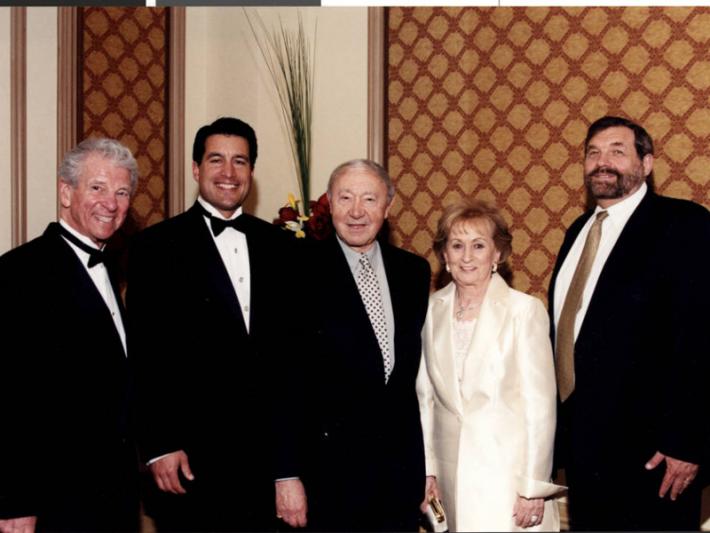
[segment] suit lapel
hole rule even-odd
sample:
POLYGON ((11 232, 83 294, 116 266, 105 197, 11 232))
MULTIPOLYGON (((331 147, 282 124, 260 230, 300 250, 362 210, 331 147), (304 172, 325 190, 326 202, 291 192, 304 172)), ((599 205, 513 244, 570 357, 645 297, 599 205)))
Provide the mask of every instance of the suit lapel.
POLYGON ((483 301, 477 322, 474 327, 473 338, 464 365, 461 394, 465 410, 472 405, 473 393, 480 388, 472 385, 485 378, 484 363, 488 362, 491 353, 497 347, 497 340, 504 323, 507 318, 509 293, 509 288, 498 274, 493 274, 483 301))
POLYGON ((436 372, 444 386, 438 388, 447 396, 446 404, 455 406, 458 412, 463 413, 463 405, 456 373, 455 356, 455 349, 453 337, 453 311, 455 295, 455 286, 453 282, 433 295, 430 310, 431 314, 430 323, 440 325, 437 330, 431 332, 432 337, 429 341, 432 347, 431 354, 436 360, 431 361, 433 367, 431 371, 436 372))
POLYGON ((188 238, 194 242, 184 248, 194 255, 188 260, 196 266, 195 279, 200 280, 205 280, 206 297, 213 298, 228 310, 232 315, 241 332, 246 336, 247 332, 239 301, 223 261, 221 257, 202 213, 197 205, 193 205, 187 213, 189 217, 189 229, 188 238))
MULTIPOLYGON (((359 355, 365 359, 368 374, 372 376, 374 382, 381 383, 384 387, 384 364, 378 342, 345 255, 336 239, 332 238, 327 244, 331 250, 331 255, 337 258, 330 270, 333 290, 338 290, 339 294, 332 295, 338 303, 339 312, 345 315, 337 321, 349 324, 351 332, 356 332, 351 341, 363 346, 359 355)), ((393 299, 393 312, 397 315, 394 298, 393 299)), ((396 338, 397 326, 395 321, 395 340, 396 338)), ((397 365, 395 347, 395 370, 397 365)), ((387 261, 384 268, 388 272, 387 261)), ((392 285, 389 290, 392 296, 392 285)), ((388 273, 388 285, 390 281, 388 273)), ((383 251, 383 261, 385 255, 383 251)))
MULTIPOLYGON (((126 355, 121 339, 109 310, 102 296, 79 258, 71 247, 61 236, 58 223, 52 223, 48 227, 44 235, 49 239, 56 251, 56 256, 53 255, 50 259, 55 265, 57 276, 57 286, 72 287, 72 292, 69 296, 85 312, 85 316, 100 317, 101 323, 106 325, 106 329, 111 332, 110 336, 119 353, 126 355)), ((125 319, 123 315, 123 308, 120 297, 116 295, 117 302, 125 326, 125 319)), ((114 283, 109 270, 109 279, 114 283)), ((114 286, 114 294, 118 293, 114 286)), ((110 265, 105 266, 110 270, 110 265)))
POLYGON ((637 262, 644 258, 644 253, 652 248, 652 243, 644 242, 644 238, 652 239, 654 232, 652 226, 655 221, 652 215, 653 194, 649 190, 639 205, 629 218, 603 266, 589 304, 576 341, 584 338, 585 326, 594 321, 596 309, 613 309, 619 283, 626 278, 638 276, 637 262))

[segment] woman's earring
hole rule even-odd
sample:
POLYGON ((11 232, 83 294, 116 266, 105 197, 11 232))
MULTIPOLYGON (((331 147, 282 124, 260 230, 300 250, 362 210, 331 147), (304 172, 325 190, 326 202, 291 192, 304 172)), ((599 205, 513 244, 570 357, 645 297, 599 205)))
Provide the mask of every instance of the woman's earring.
POLYGON ((493 263, 492 269, 492 273, 496 273, 498 268, 498 264, 497 263, 493 263))
POLYGON ((451 271, 450 267, 448 263, 446 263, 445 266, 445 268, 447 272, 451 272, 451 271))

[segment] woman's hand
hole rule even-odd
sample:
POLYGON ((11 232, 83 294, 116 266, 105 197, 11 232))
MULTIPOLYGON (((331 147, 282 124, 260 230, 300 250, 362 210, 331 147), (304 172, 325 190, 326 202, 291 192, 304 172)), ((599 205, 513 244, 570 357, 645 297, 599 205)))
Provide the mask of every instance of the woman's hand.
POLYGON ((426 513, 428 506, 429 506, 429 502, 432 497, 439 499, 439 493, 437 481, 435 476, 427 476, 426 481, 424 499, 420 506, 422 513, 426 513))
POLYGON ((516 526, 526 528, 539 525, 542 521, 544 513, 544 498, 532 499, 528 499, 518 496, 514 505, 513 514, 516 526))

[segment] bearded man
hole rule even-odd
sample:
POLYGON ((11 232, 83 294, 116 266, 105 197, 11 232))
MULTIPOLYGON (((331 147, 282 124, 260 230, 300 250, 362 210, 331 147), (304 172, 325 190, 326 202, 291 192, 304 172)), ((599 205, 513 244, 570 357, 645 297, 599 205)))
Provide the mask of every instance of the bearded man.
POLYGON ((557 444, 558 464, 564 467, 569 491, 571 528, 577 530, 695 530, 699 529, 701 485, 698 476, 707 443, 707 352, 710 341, 706 307, 710 294, 707 266, 710 259, 710 215, 707 209, 695 203, 655 195, 646 182, 653 172, 654 152, 652 139, 642 127, 624 118, 606 116, 591 124, 585 140, 584 182, 597 206, 577 219, 566 233, 550 284, 549 302, 560 399, 557 444))

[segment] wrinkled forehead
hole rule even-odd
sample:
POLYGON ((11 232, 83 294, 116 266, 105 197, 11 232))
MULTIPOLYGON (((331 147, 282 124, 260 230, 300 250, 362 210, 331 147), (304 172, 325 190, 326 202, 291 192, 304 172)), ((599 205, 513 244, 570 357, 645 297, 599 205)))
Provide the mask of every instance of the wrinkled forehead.
POLYGON ((345 171, 335 178, 332 187, 334 191, 346 189, 345 190, 364 192, 381 193, 384 191, 386 195, 387 188, 383 180, 373 172, 367 169, 356 168, 352 168, 345 171))

